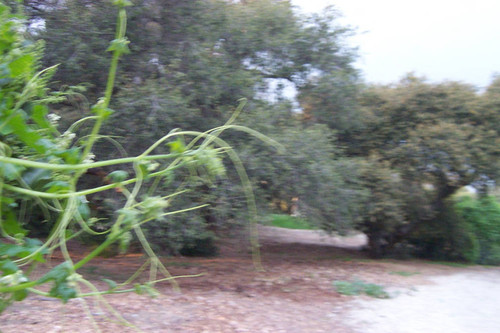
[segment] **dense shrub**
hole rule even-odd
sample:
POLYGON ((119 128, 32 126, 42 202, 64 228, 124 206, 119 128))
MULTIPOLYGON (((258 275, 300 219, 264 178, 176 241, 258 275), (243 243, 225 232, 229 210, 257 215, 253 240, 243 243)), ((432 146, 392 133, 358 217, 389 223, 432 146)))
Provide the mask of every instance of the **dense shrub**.
POLYGON ((466 230, 473 249, 471 249, 472 253, 467 253, 466 259, 481 264, 500 264, 500 203, 492 196, 488 196, 479 199, 475 199, 470 197, 463 197, 455 203, 454 208, 457 216, 462 222, 466 230))
POLYGON ((438 260, 451 260, 482 264, 500 264, 500 204, 492 195, 478 199, 467 196, 463 196, 455 199, 446 201, 444 209, 435 218, 425 222, 413 233, 410 242, 415 247, 417 256, 438 260))

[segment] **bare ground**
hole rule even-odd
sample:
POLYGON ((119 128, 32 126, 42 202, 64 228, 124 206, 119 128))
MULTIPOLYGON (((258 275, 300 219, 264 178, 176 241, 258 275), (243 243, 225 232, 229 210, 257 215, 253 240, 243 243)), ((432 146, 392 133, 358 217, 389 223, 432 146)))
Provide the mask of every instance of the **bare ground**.
MULTIPOLYGON (((233 236, 221 241, 221 255, 215 258, 163 258, 173 275, 206 274, 201 277, 179 279, 181 293, 175 292, 167 282, 156 285, 163 295, 155 298, 134 294, 109 295, 105 298, 123 317, 138 329, 147 332, 311 332, 399 332, 494 332, 489 328, 499 328, 497 319, 500 269, 479 267, 457 268, 418 261, 370 261, 357 249, 366 241, 361 234, 345 238, 331 238, 313 231, 301 231, 262 227, 260 231, 263 258, 264 272, 258 272, 253 268, 248 242, 244 236, 233 236), (374 300, 363 296, 351 297, 338 294, 332 284, 335 280, 351 280, 355 278, 385 286, 395 297, 388 300, 374 300), (476 312, 481 305, 484 316, 463 318, 464 314, 476 312), (483 293, 472 288, 478 284, 483 293), (431 321, 432 325, 421 324, 431 321)), ((102 332, 135 332, 136 330, 116 322, 108 309, 96 300, 72 299, 65 305, 45 297, 34 295, 8 309, 0 318, 0 330, 5 333, 30 332, 94 332, 93 320, 102 332)), ((131 254, 124 257, 102 258, 93 261, 80 272, 104 290, 105 286, 99 279, 106 278, 122 282, 146 260, 139 254, 131 254)), ((77 258, 88 250, 74 245, 73 252, 77 258)))
POLYGON ((351 309, 345 317, 345 321, 350 323, 356 332, 369 333, 418 333, 422 332, 433 333, 451 332, 456 333, 496 333, 500 331, 500 318, 498 314, 500 303, 500 269, 481 269, 457 273, 450 276, 439 276, 428 279, 434 284, 423 286, 417 286, 409 290, 399 291, 391 301, 381 300, 358 300, 350 304, 351 309))

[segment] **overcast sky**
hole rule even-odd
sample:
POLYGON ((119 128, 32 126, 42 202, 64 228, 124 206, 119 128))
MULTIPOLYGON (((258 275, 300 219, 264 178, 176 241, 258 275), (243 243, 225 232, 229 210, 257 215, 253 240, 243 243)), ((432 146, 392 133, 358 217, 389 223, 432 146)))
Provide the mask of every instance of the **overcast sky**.
POLYGON ((343 13, 342 23, 356 28, 358 36, 351 38, 351 44, 359 47, 360 58, 357 64, 364 74, 364 78, 370 82, 388 83, 395 82, 405 74, 412 71, 435 82, 447 80, 457 80, 483 87, 489 84, 494 73, 500 73, 500 0, 317 0, 292 0, 293 4, 299 6, 309 12, 318 12, 330 3, 343 13))

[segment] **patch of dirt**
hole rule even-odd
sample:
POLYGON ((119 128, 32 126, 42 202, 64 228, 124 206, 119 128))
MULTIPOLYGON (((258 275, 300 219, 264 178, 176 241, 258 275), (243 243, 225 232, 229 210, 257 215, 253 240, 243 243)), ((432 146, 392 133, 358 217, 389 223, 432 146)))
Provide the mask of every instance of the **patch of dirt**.
MULTIPOLYGON (((366 241, 362 235, 353 235, 347 238, 329 237, 314 231, 302 230, 288 230, 261 226, 260 233, 264 272, 256 271, 252 264, 249 242, 244 234, 228 236, 220 242, 221 254, 214 258, 167 257, 163 259, 173 276, 204 274, 200 277, 178 279, 182 292, 175 292, 167 281, 155 285, 162 293, 157 299, 133 293, 109 295, 105 299, 128 321, 144 332, 298 332, 336 332, 341 333, 357 332, 367 326, 365 321, 353 321, 353 300, 360 299, 338 294, 333 286, 333 281, 360 279, 385 286, 388 290, 402 292, 414 290, 415 286, 433 285, 432 277, 470 271, 478 268, 456 268, 419 261, 371 261, 359 249, 366 241)), ((15 304, 1 315, 0 328, 2 333, 33 332, 94 332, 93 320, 103 332, 136 332, 134 328, 122 326, 111 314, 113 312, 96 299, 72 299, 65 306, 56 300, 32 294, 27 300, 15 304)), ((140 253, 120 257, 95 259, 78 272, 91 280, 101 289, 107 289, 101 278, 122 282, 144 263, 145 259, 140 253)), ((72 243, 71 252, 76 258, 91 250, 72 243)), ((58 264, 59 256, 52 259, 52 265, 58 264)), ((147 276, 141 276, 142 281, 146 282, 147 276)))
POLYGON ((459 273, 448 276, 438 276, 430 279, 432 284, 416 287, 409 290, 399 290, 391 301, 358 299, 348 306, 353 309, 344 314, 344 318, 357 333, 418 333, 422 332, 435 333, 449 332, 458 333, 496 333, 500 331, 500 319, 498 315, 498 311, 500 292, 500 270, 496 268, 483 268, 459 273))

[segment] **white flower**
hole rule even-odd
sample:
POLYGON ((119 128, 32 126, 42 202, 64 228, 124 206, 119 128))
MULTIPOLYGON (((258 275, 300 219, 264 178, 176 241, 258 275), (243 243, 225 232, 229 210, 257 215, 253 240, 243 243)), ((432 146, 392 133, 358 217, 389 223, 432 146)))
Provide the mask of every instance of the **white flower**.
POLYGON ((150 163, 147 165, 147 169, 150 173, 151 172, 157 169, 160 165, 158 162, 152 162, 154 163, 150 163))
POLYGON ((89 153, 82 162, 84 164, 86 164, 93 163, 96 156, 92 153, 89 153))
POLYGON ((73 140, 75 138, 76 134, 72 132, 68 131, 65 131, 62 135, 62 137, 69 140, 73 140))
POLYGON ((72 141, 76 136, 76 134, 69 131, 65 131, 60 137, 58 140, 57 145, 58 148, 62 149, 66 149, 70 145, 72 141))
POLYGON ((52 125, 57 125, 58 121, 62 118, 60 116, 54 113, 50 113, 52 114, 48 114, 47 117, 49 121, 52 125))

